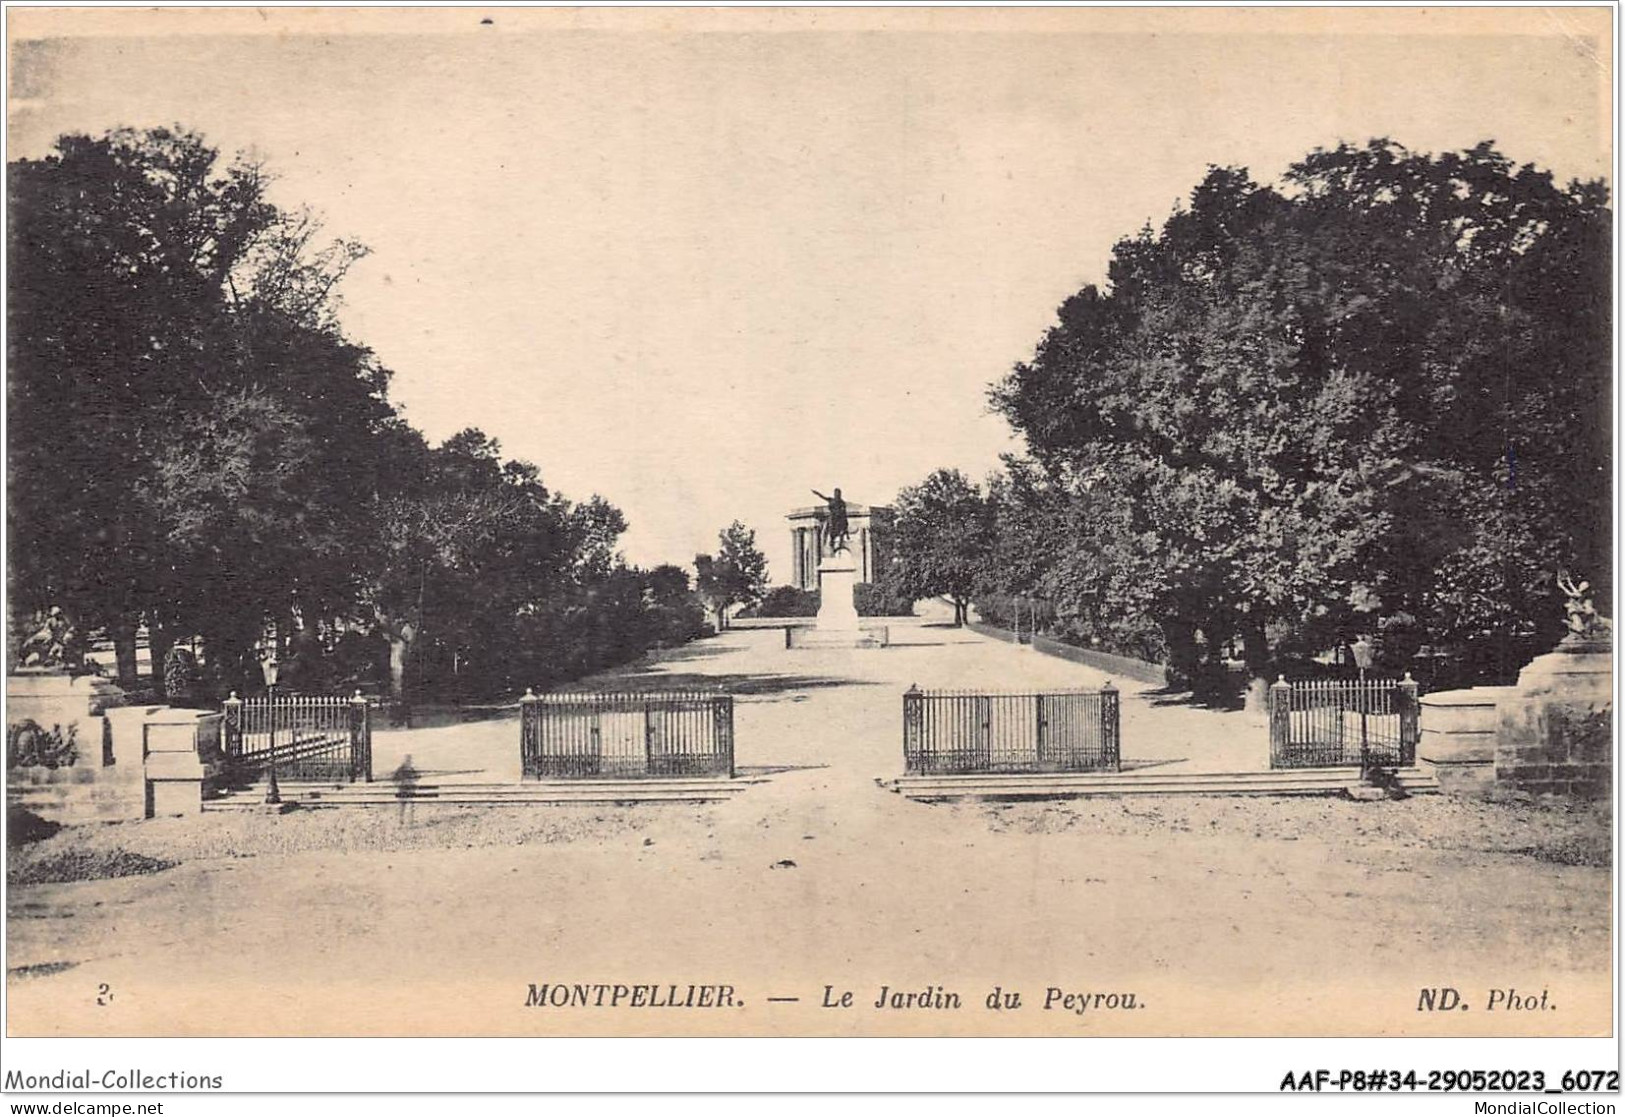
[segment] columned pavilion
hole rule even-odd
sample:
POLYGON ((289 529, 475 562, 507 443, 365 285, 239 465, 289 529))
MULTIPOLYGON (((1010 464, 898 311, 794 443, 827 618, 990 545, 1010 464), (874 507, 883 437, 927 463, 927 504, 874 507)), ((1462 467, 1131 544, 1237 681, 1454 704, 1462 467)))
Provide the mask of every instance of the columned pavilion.
MULTIPOLYGON (((890 525, 891 508, 884 506, 870 506, 846 501, 850 548, 857 565, 857 582, 872 583, 878 575, 890 525)), ((822 504, 795 509, 787 515, 791 528, 792 574, 790 584, 802 590, 819 589, 820 532, 826 511, 822 504)))

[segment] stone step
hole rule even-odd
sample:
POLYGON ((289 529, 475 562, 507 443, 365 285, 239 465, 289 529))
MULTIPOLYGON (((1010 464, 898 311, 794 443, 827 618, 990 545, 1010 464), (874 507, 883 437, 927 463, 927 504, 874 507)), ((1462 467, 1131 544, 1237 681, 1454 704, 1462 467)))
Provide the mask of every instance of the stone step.
MULTIPOLYGON (((906 776, 880 782, 883 787, 915 800, 941 800, 964 798, 1053 798, 1136 795, 1334 795, 1360 783, 1357 771, 1350 768, 1223 773, 1092 773, 977 776, 906 776)), ((1440 789, 1432 773, 1409 767, 1396 773, 1397 783, 1408 794, 1432 794, 1440 789)))
MULTIPOLYGON (((414 784, 404 788, 390 783, 324 784, 278 782, 282 802, 312 807, 373 806, 425 803, 468 805, 527 805, 557 803, 705 802, 729 799, 761 781, 754 779, 711 779, 669 780, 645 779, 617 781, 528 781, 521 783, 414 784)), ((264 781, 204 802, 204 811, 256 810, 263 804, 266 787, 264 781)))

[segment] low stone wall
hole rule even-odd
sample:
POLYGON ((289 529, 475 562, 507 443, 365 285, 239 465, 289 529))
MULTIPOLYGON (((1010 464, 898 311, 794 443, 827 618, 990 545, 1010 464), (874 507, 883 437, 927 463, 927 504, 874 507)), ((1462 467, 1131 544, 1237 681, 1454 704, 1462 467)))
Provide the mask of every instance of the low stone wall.
POLYGON ((71 766, 62 768, 22 767, 9 769, 7 773, 7 805, 21 807, 49 821, 65 824, 140 820, 146 816, 146 781, 141 768, 71 766))
MULTIPOLYGON (((729 631, 812 627, 817 624, 817 616, 798 616, 794 617, 769 617, 735 618, 730 621, 729 631)), ((919 626, 923 624, 922 618, 915 616, 889 616, 860 616, 860 627, 881 626, 919 626)))
POLYGON ((856 631, 825 631, 815 627, 797 626, 784 628, 785 649, 882 648, 889 646, 890 629, 887 625, 864 622, 856 631))
MULTIPOLYGON (((1030 645, 1039 652, 1101 670, 1113 678, 1125 678, 1157 686, 1166 685, 1166 669, 1164 665, 1072 645, 1041 635, 1036 635, 1030 645)), ((1015 633, 977 620, 966 624, 973 631, 1005 642, 1016 643, 1015 633)))
POLYGON ((1499 718, 1498 704, 1516 692, 1516 687, 1481 687, 1431 693, 1420 698, 1418 761, 1432 766, 1442 790, 1455 794, 1483 794, 1494 788, 1496 746, 1499 718))

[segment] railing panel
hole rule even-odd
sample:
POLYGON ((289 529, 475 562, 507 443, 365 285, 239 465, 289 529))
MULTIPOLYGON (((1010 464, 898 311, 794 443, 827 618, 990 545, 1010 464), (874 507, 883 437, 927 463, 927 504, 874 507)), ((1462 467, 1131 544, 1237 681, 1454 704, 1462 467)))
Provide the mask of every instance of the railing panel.
POLYGON ((1283 678, 1270 688, 1270 755, 1272 768, 1336 767, 1387 768, 1413 765, 1419 729, 1416 683, 1407 675, 1404 679, 1325 680, 1287 681, 1283 678))
POLYGON ((1109 685, 1100 691, 1039 693, 927 692, 912 687, 903 697, 903 732, 905 771, 912 775, 1027 773, 1118 770, 1118 691, 1109 685))
POLYGON ((528 692, 521 700, 521 762, 526 779, 632 779, 650 777, 733 776, 732 696, 701 692, 562 692, 538 696, 528 692))
POLYGON ((358 692, 353 698, 305 695, 276 695, 239 699, 234 693, 224 704, 223 747, 230 765, 240 773, 255 774, 275 767, 279 779, 321 781, 371 780, 371 723, 369 703, 358 692))

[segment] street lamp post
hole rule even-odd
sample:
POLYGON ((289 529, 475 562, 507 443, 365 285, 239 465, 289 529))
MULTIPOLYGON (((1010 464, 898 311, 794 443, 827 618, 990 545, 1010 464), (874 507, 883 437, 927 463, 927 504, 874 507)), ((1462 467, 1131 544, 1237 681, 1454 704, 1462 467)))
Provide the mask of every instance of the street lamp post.
POLYGON ((1359 685, 1357 693, 1360 715, 1360 725, 1361 769, 1362 775, 1369 770, 1369 761, 1367 715, 1368 709, 1366 679, 1366 673, 1374 658, 1374 645, 1368 637, 1363 635, 1350 646, 1358 669, 1359 685))
POLYGON ((267 712, 270 724, 270 762, 268 786, 264 802, 268 805, 277 805, 282 802, 277 779, 276 732, 276 716, 275 697, 280 667, 273 651, 267 653, 261 664, 263 678, 266 686, 267 696, 267 712))

